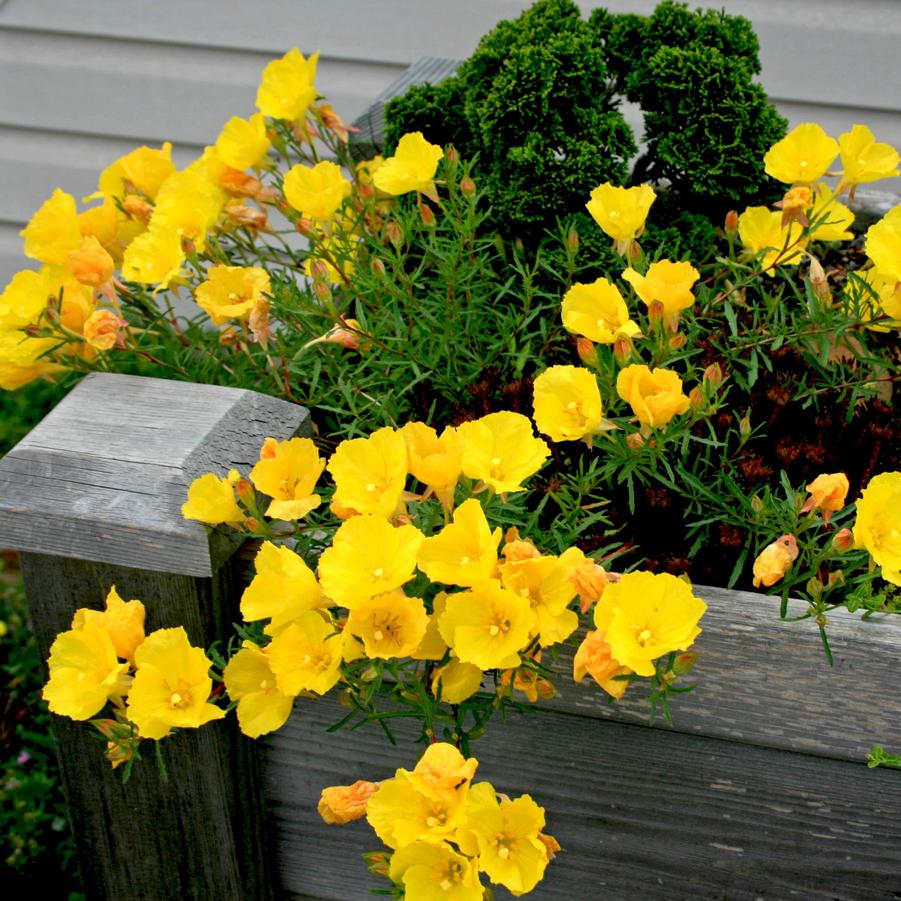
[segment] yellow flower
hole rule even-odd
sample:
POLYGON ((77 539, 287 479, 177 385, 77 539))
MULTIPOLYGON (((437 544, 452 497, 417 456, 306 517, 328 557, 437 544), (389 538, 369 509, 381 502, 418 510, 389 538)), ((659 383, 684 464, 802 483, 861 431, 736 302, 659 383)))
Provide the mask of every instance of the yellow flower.
POLYGON ((764 270, 772 269, 776 265, 796 265, 801 261, 808 239, 802 238, 803 228, 797 221, 790 222, 787 227, 782 227, 782 213, 760 206, 747 208, 739 218, 739 237, 748 254, 755 257, 763 253, 762 264, 764 270))
POLYGON ((114 200, 110 197, 104 197, 103 202, 97 206, 87 209, 78 215, 78 223, 81 233, 86 237, 95 237, 104 248, 116 259, 121 259, 121 252, 123 245, 118 241, 120 228, 127 220, 126 216, 120 212, 114 200))
POLYGON ((223 128, 215 143, 215 149, 218 157, 229 167, 239 170, 261 167, 265 162, 270 146, 263 115, 259 113, 251 115, 247 120, 236 116, 230 118, 223 128))
POLYGON ((432 581, 461 586, 472 586, 493 576, 497 562, 497 548, 503 533, 499 527, 492 532, 481 504, 478 500, 470 498, 454 511, 452 523, 445 526, 440 533, 423 541, 417 559, 418 566, 432 581))
POLYGON ((831 473, 820 475, 807 485, 807 489, 810 495, 801 512, 807 512, 815 509, 822 510, 824 514, 824 522, 828 523, 831 513, 840 511, 844 506, 849 488, 849 481, 845 473, 831 473))
POLYGON ((410 656, 417 648, 424 637, 428 621, 428 617, 422 599, 406 596, 402 591, 397 590, 363 600, 351 610, 346 627, 349 632, 362 640, 368 658, 392 659, 410 656))
POLYGON ((272 635, 305 613, 326 603, 319 585, 313 572, 298 554, 286 547, 278 546, 268 541, 263 543, 254 561, 256 575, 242 594, 240 608, 243 619, 248 622, 264 619, 272 619, 266 631, 272 635))
POLYGON ((478 761, 474 758, 467 758, 453 745, 446 742, 434 742, 426 748, 412 772, 402 771, 415 788, 427 796, 452 802, 460 798, 461 792, 472 780, 478 767, 478 761))
POLYGON ((122 199, 133 190, 147 196, 151 200, 155 199, 162 184, 177 170, 171 160, 172 145, 166 141, 159 150, 145 146, 139 147, 115 161, 100 174, 98 185, 98 193, 107 197, 122 199))
POLYGON ((321 503, 319 495, 312 493, 325 466, 312 440, 307 438, 294 438, 281 442, 268 436, 261 450, 259 459, 248 476, 257 489, 273 498, 266 512, 267 516, 288 520, 301 519, 321 503))
POLYGON ((403 886, 405 901, 483 901, 484 890, 479 878, 476 861, 459 854, 446 842, 417 841, 399 848, 390 858, 389 876, 395 884, 403 886))
POLYGON ((438 626, 438 620, 445 607, 447 594, 441 590, 432 600, 432 613, 429 615, 425 633, 419 645, 410 655, 413 659, 424 660, 439 660, 443 658, 447 650, 447 646, 441 637, 438 626))
POLYGON ((60 371, 63 367, 47 359, 42 359, 42 355, 52 349, 58 343, 52 339, 36 339, 27 337, 17 331, 8 331, 0 329, 0 388, 7 390, 14 390, 35 379, 60 371))
POLYGON ((40 272, 25 269, 15 274, 0 296, 0 329, 15 330, 37 322, 46 309, 49 300, 53 293, 49 276, 49 267, 44 266, 40 272))
POLYGON ((855 546, 868 551, 876 565, 880 566, 883 579, 895 585, 901 586, 901 472, 894 471, 878 474, 870 480, 857 503, 857 513, 853 531, 855 546))
POLYGON ((267 649, 271 670, 275 674, 279 690, 288 695, 295 695, 303 691, 311 691, 320 695, 327 693, 339 680, 344 639, 330 620, 317 610, 302 614, 275 636, 267 649))
POLYGON ((550 555, 505 561, 500 568, 503 587, 528 600, 535 617, 534 631, 538 635, 540 647, 546 647, 566 640, 578 626, 578 615, 567 607, 575 597, 577 592, 572 576, 584 559, 582 552, 576 548, 571 548, 559 557, 550 555))
POLYGON ((81 608, 76 611, 72 621, 72 629, 82 630, 89 625, 96 625, 106 630, 110 637, 118 657, 129 660, 133 659, 136 648, 144 641, 145 606, 138 600, 123 601, 113 585, 106 598, 104 611, 81 608))
POLYGON ((800 182, 809 184, 817 181, 824 175, 839 152, 839 144, 833 138, 829 137, 819 125, 814 123, 805 123, 797 126, 783 139, 773 145, 764 157, 765 172, 779 181, 789 184, 800 182))
POLYGON ((181 268, 185 258, 180 234, 176 231, 162 226, 154 226, 136 237, 127 248, 124 253, 121 273, 124 280, 145 284, 157 284, 157 290, 164 290, 181 275, 181 268))
POLYGON ((243 522, 247 517, 236 502, 233 486, 240 477, 236 470, 231 470, 226 478, 221 478, 212 473, 208 473, 194 480, 188 490, 188 498, 181 508, 184 519, 193 519, 213 525, 234 522, 243 522))
POLYGON ((435 430, 421 422, 410 422, 399 430, 407 445, 409 470, 414 477, 433 491, 445 508, 449 510, 453 508, 455 489, 462 472, 463 441, 456 429, 452 427, 446 427, 439 438, 435 430))
POLYGON ((342 825, 349 822, 360 819, 365 816, 368 801, 378 788, 376 783, 363 780, 359 780, 348 786, 331 786, 322 790, 317 810, 324 822, 331 825, 336 824, 342 825))
POLYGON ((64 262, 65 266, 80 283, 97 288, 111 281, 115 268, 115 263, 111 256, 103 247, 96 237, 90 236, 82 239, 79 246, 69 254, 64 262))
POLYGON ((628 188, 618 187, 606 182, 594 189, 591 193, 586 209, 605 233, 615 240, 618 253, 625 254, 631 244, 642 232, 650 209, 656 198, 653 188, 647 184, 628 188))
POLYGON ((439 620, 439 628, 442 638, 462 662, 474 664, 483 670, 518 666, 520 662, 519 651, 525 647, 536 622, 529 600, 505 589, 497 581, 489 581, 448 597, 445 610, 439 620))
POLYGON ((764 548, 754 561, 753 566, 753 587, 770 587, 780 581, 788 571, 799 554, 796 539, 791 535, 784 535, 764 548))
POLYGON ((649 307, 655 302, 662 304, 664 316, 671 316, 693 305, 695 298, 691 290, 699 277, 699 272, 690 263, 661 260, 650 264, 645 276, 640 275, 636 270, 629 268, 623 272, 623 277, 634 289, 641 300, 649 307))
POLYGON ((318 52, 306 59, 297 48, 293 48, 280 59, 271 61, 264 69, 256 98, 256 105, 262 114, 273 118, 295 121, 304 116, 307 110, 316 98, 317 92, 314 84, 319 56, 318 52))
POLYGON ((335 481, 334 503, 342 508, 347 508, 362 514, 366 513, 389 517, 395 514, 401 506, 407 471, 407 448, 403 436, 389 427, 383 427, 366 438, 350 439, 341 442, 330 459, 327 467, 335 481))
POLYGON ((630 674, 632 671, 613 658, 610 646, 601 630, 594 630, 588 632, 576 652, 573 662, 573 678, 577 683, 582 681, 586 674, 591 676, 603 690, 616 699, 621 698, 628 686, 628 681, 616 677, 630 674))
POLYGON ((342 524, 335 534, 332 545, 322 554, 319 564, 320 579, 324 591, 335 602, 350 609, 367 599, 399 588, 414 576, 417 554, 424 536, 414 525, 392 526, 388 521, 378 515, 364 514, 352 518, 342 524))
POLYGON ((195 728, 225 716, 225 710, 208 702, 212 687, 209 671, 211 663, 201 648, 191 647, 184 627, 157 630, 149 635, 135 652, 136 673, 128 697, 127 718, 137 726, 139 735, 143 738, 162 739, 172 728, 195 728))
POLYGON ((693 595, 691 586, 686 581, 665 573, 632 572, 607 585, 594 613, 594 622, 610 646, 612 656, 620 664, 643 676, 654 675, 654 660, 676 650, 686 650, 701 631, 697 624, 708 606, 693 595))
POLYGON ((94 311, 84 323, 83 331, 84 339, 92 348, 102 351, 107 351, 113 348, 120 340, 120 330, 127 324, 109 309, 99 309, 94 311))
MULTIPOLYGON (((539 837, 545 824, 545 811, 527 794, 513 800, 501 800, 490 783, 479 783, 471 788, 466 801, 466 830, 477 843, 479 867, 494 883, 501 884, 517 896, 530 892, 543 877, 549 858, 547 847, 539 837)), ((468 852, 471 848, 461 846, 461 850, 468 852)))
POLYGON ((121 697, 128 689, 127 676, 128 664, 119 662, 115 648, 107 630, 96 623, 86 623, 82 628, 60 633, 52 643, 48 665, 50 677, 41 694, 52 712, 78 720, 86 720, 98 713, 109 700, 121 697))
POLYGON ((483 679, 483 672, 479 667, 469 663, 465 663, 452 656, 451 660, 445 665, 434 671, 432 676, 431 689, 432 693, 446 703, 459 704, 466 700, 474 694, 481 688, 483 679))
POLYGON ((180 237, 189 239, 201 253, 205 248, 207 234, 216 223, 225 203, 226 195, 218 186, 218 179, 213 176, 210 170, 213 162, 203 157, 182 171, 175 173, 168 178, 159 191, 151 222, 150 229, 161 228, 178 233, 180 237))
POLYGON ((879 272, 901 282, 901 204, 891 209, 883 218, 868 229, 866 236, 866 252, 879 272))
POLYGON ((196 288, 195 299, 199 306, 208 313, 214 324, 220 325, 232 319, 247 320, 254 306, 272 289, 268 273, 263 268, 220 265, 214 265, 207 270, 207 278, 196 288))
POLYGON ((243 646, 231 659, 224 670, 223 677, 228 696, 238 704, 236 710, 240 729, 246 735, 254 739, 278 729, 288 720, 293 708, 294 696, 284 693, 279 689, 275 675, 271 668, 268 654, 250 641, 244 641, 243 646))
POLYGON ((845 294, 854 315, 859 316, 867 328, 875 331, 888 332, 892 327, 901 327, 901 284, 896 278, 882 274, 875 267, 850 273, 845 288, 845 294))
POLYGON ((587 338, 597 343, 612 344, 622 337, 631 338, 640 334, 638 325, 629 318, 628 308, 618 288, 604 277, 588 284, 576 283, 564 295, 562 303, 562 319, 564 327, 570 332, 587 338))
POLYGON ((816 186, 816 193, 813 206, 809 213, 809 218, 811 225, 809 236, 810 240, 829 241, 843 241, 853 239, 853 234, 848 230, 854 221, 855 215, 849 208, 835 199, 835 195, 826 184, 821 183, 816 186), (822 220, 820 224, 816 224, 818 220, 822 220))
POLYGON ((340 209, 344 200, 351 194, 351 183, 343 176, 340 166, 329 161, 323 161, 312 167, 297 164, 288 171, 284 178, 283 189, 287 202, 305 218, 320 222, 331 219, 340 209))
POLYGON ((529 419, 520 414, 503 410, 460 425, 457 430, 464 442, 463 459, 463 472, 469 478, 481 480, 499 493, 516 492, 525 490, 521 483, 540 469, 550 452, 545 442, 535 437, 529 419))
POLYGON ((383 843, 395 850, 419 840, 425 840, 433 843, 452 838, 455 830, 464 823, 463 805, 468 789, 466 784, 451 797, 432 797, 418 790, 410 780, 408 771, 398 770, 395 778, 382 782, 378 790, 368 800, 366 814, 367 820, 383 843))
POLYGON ((843 170, 839 191, 861 184, 899 175, 899 155, 897 150, 889 144, 876 142, 875 136, 869 128, 863 125, 855 124, 850 131, 839 135, 839 145, 843 170))
POLYGON ((674 416, 684 413, 689 407, 689 398, 682 392, 682 382, 677 373, 662 368, 652 369, 642 364, 633 364, 620 371, 616 385, 618 395, 631 406, 634 414, 641 423, 653 427, 666 425, 674 416))
POLYGON ((556 365, 542 372, 534 381, 533 417, 539 431, 557 442, 589 439, 600 430, 602 419, 601 400, 596 378, 588 369, 567 365, 556 365))
POLYGON ((71 195, 58 188, 53 191, 51 196, 34 214, 25 228, 20 234, 25 239, 24 248, 25 255, 43 262, 58 265, 64 265, 70 254, 78 249, 82 241, 75 201, 71 195))
POLYGON ((435 192, 434 179, 439 162, 444 155, 441 147, 427 142, 421 132, 412 132, 404 135, 400 138, 394 156, 384 160, 372 174, 372 181, 376 188, 390 195, 399 195, 412 191, 416 191, 432 196, 435 192))

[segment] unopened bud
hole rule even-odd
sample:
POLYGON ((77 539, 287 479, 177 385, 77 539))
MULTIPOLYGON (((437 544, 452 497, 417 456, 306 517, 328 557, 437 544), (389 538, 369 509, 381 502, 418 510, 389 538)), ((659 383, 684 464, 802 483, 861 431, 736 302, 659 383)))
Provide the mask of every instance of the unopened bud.
POLYGON ((244 478, 240 478, 234 485, 235 492, 240 500, 246 504, 251 505, 255 499, 255 493, 254 488, 250 481, 244 478))
POLYGON ((645 443, 645 439, 639 432, 629 434, 626 438, 626 442, 628 447, 633 450, 639 450, 645 443))
POLYGON ((843 528, 836 533, 833 539, 833 543, 837 550, 844 552, 850 550, 854 545, 854 539, 852 531, 847 528, 843 528))
POLYGON ((825 305, 831 305, 833 297, 830 290, 827 276, 821 263, 814 256, 809 257, 810 263, 809 272, 810 284, 815 296, 825 305))
POLYGON ((422 203, 419 206, 419 210, 422 223, 427 227, 434 227, 436 223, 436 219, 435 214, 431 207, 428 204, 422 203))
POLYGON ((747 440, 751 434, 752 428, 749 415, 746 415, 739 420, 739 431, 743 440, 747 440))
POLYGON ((131 217, 145 224, 149 224, 153 212, 153 208, 148 202, 138 195, 129 194, 124 197, 122 201, 122 207, 131 217))
POLYGON ((827 579, 827 587, 831 589, 835 587, 842 586, 844 585, 846 581, 843 570, 835 570, 837 571, 830 572, 827 579))
POLYGON ((325 261, 321 259, 313 259, 310 264, 310 273, 313 278, 317 280, 328 280, 329 276, 329 270, 325 261))
POLYGON ((684 334, 678 333, 672 335, 668 341, 669 347, 673 350, 677 350, 683 347, 687 340, 686 336, 684 334))
POLYGON ((729 210, 725 216, 724 229, 726 234, 730 239, 734 239, 738 233, 739 221, 739 216, 738 212, 734 210, 729 210))
POLYGON ((327 303, 332 299, 332 293, 331 289, 327 283, 318 279, 314 279, 312 288, 315 296, 320 302, 327 303))
POLYGON ((691 671, 697 660, 697 654, 689 652, 678 655, 673 663, 672 672, 676 675, 684 675, 691 671))
POLYGON ((235 345, 240 340, 241 336, 239 331, 233 327, 229 326, 222 330, 219 336, 219 343, 226 347, 235 345))
POLYGON ((704 370, 702 381, 712 388, 716 388, 723 382, 725 377, 722 369, 719 363, 713 363, 704 370))
POLYGON ((759 514, 762 510, 764 506, 763 502, 759 496, 755 495, 750 498, 750 505, 753 511, 759 514))
POLYGON ((400 223, 395 220, 389 220, 385 226, 385 234, 387 238, 396 248, 400 248, 404 241, 404 234, 400 223))
POLYGON ((699 408, 705 404, 705 398, 703 393, 699 387, 693 387, 689 393, 689 403, 691 408, 695 409, 699 408))
POLYGON ((620 365, 626 364, 632 355, 634 348, 631 339, 623 335, 616 338, 613 347, 614 357, 620 365))
POLYGON ((596 347, 590 339, 583 337, 579 337, 576 342, 576 347, 578 355, 583 364, 590 368, 596 368, 598 363, 596 347))
POLYGON ((580 241, 578 232, 575 226, 571 226, 567 233, 566 240, 567 247, 572 251, 577 251, 580 245, 580 241))
POLYGON ((310 237, 315 235, 316 231, 315 227, 311 221, 306 219, 301 218, 296 223, 295 228, 297 232, 306 237, 310 237))
POLYGON ((468 197, 474 195, 476 191, 476 186, 474 180, 468 176, 461 179, 459 187, 462 194, 468 197))
POLYGON ((450 162, 455 163, 459 162, 460 157, 458 152, 456 148, 452 145, 448 145, 445 151, 445 155, 446 159, 450 162))
POLYGON ((260 527, 260 521, 253 517, 249 517, 244 521, 244 525, 248 531, 255 532, 259 531, 260 527))
POLYGON ((367 869, 373 875, 387 878, 389 874, 391 852, 377 851, 379 852, 368 852, 363 854, 367 869))
POLYGON ((554 685, 548 680, 542 678, 537 680, 536 685, 537 695, 544 700, 549 700, 556 696, 557 691, 554 685))
POLYGON ((384 262, 377 257, 372 259, 371 268, 372 273, 380 278, 385 276, 386 272, 386 268, 384 262))

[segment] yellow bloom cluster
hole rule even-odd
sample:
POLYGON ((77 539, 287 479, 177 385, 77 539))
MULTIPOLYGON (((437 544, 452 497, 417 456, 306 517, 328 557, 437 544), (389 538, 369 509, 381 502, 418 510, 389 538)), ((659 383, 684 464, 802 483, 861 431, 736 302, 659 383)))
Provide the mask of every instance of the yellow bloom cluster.
POLYGON ((856 547, 867 550, 875 565, 880 566, 882 578, 893 584, 901 586, 901 472, 884 472, 873 477, 864 489, 857 503, 857 515, 853 529, 853 536, 856 547))
POLYGON ((527 794, 512 800, 496 791, 489 782, 472 783, 478 763, 474 758, 465 758, 452 744, 436 743, 429 746, 413 770, 398 769, 392 778, 377 784, 362 781, 348 787, 338 786, 325 789, 318 809, 327 823, 343 823, 365 816, 375 832, 391 851, 383 870, 407 901, 430 901, 438 897, 455 901, 483 901, 485 893, 480 874, 518 896, 531 892, 543 877, 548 864, 560 847, 553 837, 543 832, 546 812, 527 794))
MULTIPOLYGON (((117 722, 137 738, 163 739, 173 728, 194 728, 225 716, 225 710, 210 702, 212 683, 209 674, 211 663, 202 649, 191 646, 184 628, 161 629, 144 636, 145 607, 139 600, 124 601, 113 586, 108 593, 105 611, 81 608, 74 614, 71 630, 59 634, 52 645, 48 664, 50 676, 42 694, 52 712, 79 720, 86 720, 100 713, 109 701, 113 703, 117 722)), ((129 760, 120 743, 111 740, 106 754, 115 767, 129 760)))

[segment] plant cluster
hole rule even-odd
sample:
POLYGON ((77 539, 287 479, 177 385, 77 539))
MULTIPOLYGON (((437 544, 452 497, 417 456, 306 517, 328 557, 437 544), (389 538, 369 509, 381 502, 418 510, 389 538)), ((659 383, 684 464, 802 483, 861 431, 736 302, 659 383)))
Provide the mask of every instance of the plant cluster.
MULTIPOLYGON (((786 125, 753 77, 759 73, 758 42, 749 20, 720 11, 690 11, 686 4, 664 0, 651 16, 611 13, 599 7, 586 22, 573 0, 540 0, 515 20, 498 23, 452 77, 437 85, 416 85, 386 106, 385 149, 391 152, 402 134, 420 130, 431 142, 454 145, 464 157, 478 159, 474 171, 492 208, 492 226, 535 247, 546 241, 545 226, 559 218, 579 230, 584 224, 584 186, 604 182, 620 185, 665 180, 671 184, 665 210, 648 232, 648 249, 664 248, 697 257, 708 253, 714 236, 710 219, 718 219, 732 206, 775 197, 776 183, 764 173, 761 161, 766 148, 784 136, 786 125), (643 153, 628 172, 637 144, 619 108, 623 98, 639 105, 644 115, 643 153)), ((602 265, 601 247, 585 248, 586 265, 602 265)))
POLYGON ((316 486, 325 465, 311 439, 267 440, 249 476, 204 474, 191 485, 183 511, 186 518, 231 526, 264 540, 255 559, 255 573, 240 601, 244 624, 225 653, 192 646, 182 626, 145 631, 145 607, 140 600, 123 601, 111 587, 103 612, 82 607, 52 645, 43 695, 53 713, 90 721, 107 742, 106 758, 129 771, 147 738, 159 742, 178 729, 201 727, 235 708, 240 729, 254 739, 285 724, 299 697, 314 698, 337 689, 349 712, 336 726, 377 722, 393 742, 392 721, 413 717, 430 748, 412 775, 383 784, 362 806, 380 838, 395 851, 385 867, 409 900, 426 899, 450 872, 471 893, 459 897, 482 898, 478 871, 519 894, 531 891, 543 874, 551 846, 538 838, 544 814, 529 798, 505 801, 486 783, 467 792, 476 761, 469 761, 467 781, 461 781, 464 754, 494 714, 556 693, 547 659, 580 628, 579 612, 594 615, 572 662, 575 680, 590 675, 610 697, 620 698, 632 681, 648 679, 651 699, 666 711, 678 677, 692 667, 691 647, 706 607, 687 583, 668 574, 609 573, 575 546, 548 555, 507 523, 529 521, 513 497, 526 492, 523 483, 539 469, 550 450, 523 415, 501 411, 441 433, 417 422, 340 443, 326 466, 335 483, 329 507, 342 524, 315 515, 322 502, 316 486), (509 854, 498 857, 496 834, 508 835, 509 854), (435 794, 435 781, 455 790, 435 794), (459 761, 446 774, 447 759, 459 761))
MULTIPOLYGON (((348 706, 346 725, 416 718, 424 742, 457 744, 464 755, 492 716, 554 692, 558 646, 578 635, 572 677, 590 676, 613 698, 643 679, 653 708, 667 715, 705 606, 686 577, 800 593, 827 646, 827 614, 839 604, 867 615, 899 612, 899 447, 892 413, 901 313, 901 206, 869 228, 861 249, 844 196, 860 184, 898 174, 899 154, 859 124, 836 140, 812 123, 801 125, 762 154, 762 171, 785 188, 781 201, 730 211, 708 253, 694 261, 645 240, 660 201, 650 183, 623 187, 610 178, 582 184, 583 225, 562 224, 552 258, 496 233, 481 176, 456 148, 436 146, 415 130, 399 137, 394 155, 355 163, 348 149, 349 128, 315 90, 315 61, 294 50, 265 67, 253 116, 231 119, 199 159, 177 171, 167 146, 133 150, 100 174, 96 203, 80 211, 73 197, 58 189, 25 227, 25 250, 43 268, 16 274, 0 299, 0 386, 10 389, 69 372, 128 370, 255 388, 309 404, 321 431, 317 439, 267 440, 251 473, 209 473, 191 487, 184 515, 262 541, 242 604, 238 639, 227 648, 197 648, 177 623, 145 633, 143 605, 110 592, 105 612, 82 607, 53 645, 44 695, 54 712, 95 722, 112 763, 128 772, 145 742, 222 718, 233 705, 241 728, 254 737, 280 727, 296 703, 336 690, 348 706), (589 247, 603 248, 594 267, 578 261, 589 247), (326 468, 333 487, 316 488, 326 468)), ((420 899, 420 871, 455 873, 475 893, 474 872, 506 885, 477 840, 455 833, 434 850, 395 848, 394 893, 420 899)), ((486 41, 482 64, 512 54, 519 25, 507 25, 486 41)), ((584 22, 560 9, 568 41, 580 41, 584 22)), ((747 34, 737 27, 723 48, 751 55, 747 34)), ((549 28, 549 5, 540 5, 526 21, 549 28)))

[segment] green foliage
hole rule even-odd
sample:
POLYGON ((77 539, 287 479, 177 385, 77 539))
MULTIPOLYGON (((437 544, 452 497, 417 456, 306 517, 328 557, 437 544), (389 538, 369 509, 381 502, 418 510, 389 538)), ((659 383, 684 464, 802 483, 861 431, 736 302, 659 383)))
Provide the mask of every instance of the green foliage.
POLYGON ((474 139, 464 114, 464 98, 462 81, 452 77, 436 85, 426 83, 413 86, 404 94, 391 100, 385 110, 384 153, 393 154, 399 140, 405 133, 420 131, 428 141, 443 147, 453 144, 463 157, 470 158, 474 153, 474 139))
POLYGON ((35 381, 15 391, 0 391, 0 456, 4 455, 30 431, 62 398, 72 386, 72 379, 62 379, 57 382, 35 381))
POLYGON ((634 139, 611 94, 607 68, 593 32, 571 0, 541 0, 516 20, 502 22, 483 38, 473 56, 461 65, 457 76, 438 89, 414 89, 409 100, 391 104, 386 112, 387 146, 406 130, 422 130, 428 138, 430 129, 466 155, 479 157, 475 175, 491 208, 490 226, 533 247, 543 240, 547 226, 561 216, 583 210, 589 188, 604 181, 623 182, 627 175, 626 163, 635 151, 634 139), (459 109, 465 124, 459 124, 459 109))
POLYGON ((0 637, 0 678, 3 686, 4 706, 0 732, 0 856, 5 868, 4 890, 9 897, 24 897, 27 892, 76 901, 81 898, 74 845, 59 777, 53 741, 49 729, 51 715, 40 700, 39 692, 43 682, 43 671, 35 640, 26 623, 24 595, 20 584, 12 575, 0 570, 0 621, 3 633, 0 637))
POLYGON ((779 189, 763 170, 763 156, 770 146, 785 135, 786 123, 768 100, 761 86, 751 80, 760 70, 757 39, 748 20, 716 10, 690 12, 686 4, 665 0, 647 20, 631 15, 620 17, 598 17, 599 39, 605 43, 608 63, 629 100, 639 103, 644 113, 647 151, 636 167, 635 181, 669 179, 684 205, 718 215, 730 208, 772 198, 779 189))

